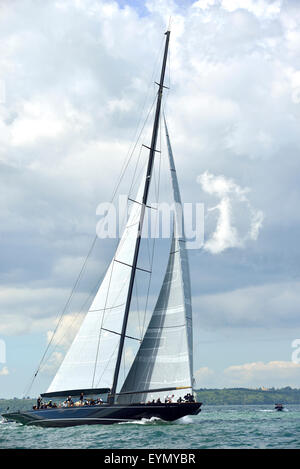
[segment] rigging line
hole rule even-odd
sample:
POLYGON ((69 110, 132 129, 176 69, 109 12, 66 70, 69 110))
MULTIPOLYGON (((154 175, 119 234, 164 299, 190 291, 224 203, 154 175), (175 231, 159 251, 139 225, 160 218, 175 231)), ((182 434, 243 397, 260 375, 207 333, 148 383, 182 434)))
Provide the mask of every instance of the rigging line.
POLYGON ((105 311, 109 311, 107 310, 111 311, 113 309, 118 308, 124 305, 126 303, 122 303, 122 304, 117 305, 106 308, 95 309, 91 310, 90 308, 89 312, 94 312, 105 311))
MULTIPOLYGON (((122 170, 122 173, 116 188, 115 188, 111 202, 113 202, 114 199, 117 191, 121 183, 125 173, 128 167, 134 152, 137 146, 140 139, 142 133, 145 127, 151 113, 156 100, 156 94, 146 117, 143 125, 139 133, 132 150, 130 154, 130 156, 124 168, 124 170, 122 170)), ((130 186, 132 187, 133 182, 130 186)))
MULTIPOLYGON (((131 184, 129 190, 129 196, 131 193, 132 189, 137 170, 141 155, 142 150, 145 145, 142 144, 140 150, 138 160, 136 164, 134 173, 131 184)), ((157 93, 156 93, 153 101, 150 108, 145 120, 144 124, 139 135, 138 139, 140 138, 141 134, 143 131, 151 113, 155 103, 157 97, 157 93)), ((141 168, 140 173, 141 174, 143 170, 143 168, 141 168)), ((138 142, 138 140, 136 143, 136 147, 138 142)))
MULTIPOLYGON (((131 194, 131 192, 133 187, 135 175, 136 175, 139 162, 141 154, 142 148, 142 147, 146 145, 141 145, 141 148, 139 154, 138 161, 137 161, 131 185, 129 191, 129 197, 131 194)), ((154 105, 155 101, 156 101, 157 93, 156 94, 154 100, 149 111, 146 119, 148 120, 150 114, 154 105)), ((139 172, 139 180, 144 170, 144 169, 142 167, 139 172)), ((128 197, 128 200, 135 201, 131 199, 128 197)), ((143 130, 146 124, 146 120, 145 123, 145 124, 142 130, 143 130)), ((149 208, 151 208, 151 206, 146 206, 149 208)), ((155 176, 155 170, 154 172, 154 178, 155 176)))
MULTIPOLYGON (((99 281, 97 281, 97 282, 88 296, 77 313, 75 313, 73 320, 70 324, 74 324, 79 316, 83 311, 90 298, 95 295, 95 293, 99 284, 99 281)), ((66 336, 67 334, 67 330, 60 339, 56 342, 55 346, 52 351, 51 354, 53 354, 61 344, 66 336)))
POLYGON ((149 327, 149 331, 151 329, 155 330, 160 329, 168 329, 179 328, 184 327, 187 325, 185 324, 183 324, 181 325, 164 326, 159 326, 149 327))
POLYGON ((134 182, 136 175, 137 169, 140 161, 142 150, 142 145, 141 145, 138 157, 137 162, 135 166, 135 168, 131 183, 128 193, 128 197, 129 199, 134 182))
MULTIPOLYGON (((136 203, 140 205, 144 205, 140 202, 138 202, 138 201, 128 197, 128 200, 134 203, 136 203)), ((146 208, 151 209, 155 209, 155 208, 149 205, 145 205, 146 208)), ((130 225, 133 226, 137 224, 137 223, 132 224, 134 225, 130 225)))
POLYGON ((37 369, 31 382, 29 386, 27 394, 31 388, 34 381, 38 373, 46 355, 52 343, 52 342, 64 315, 69 305, 74 293, 77 286, 80 280, 88 259, 95 245, 97 239, 96 235, 93 242, 82 266, 78 276, 73 287, 66 303, 61 314, 57 324, 52 335, 51 339, 50 339, 45 351, 38 365, 37 369))
MULTIPOLYGON (((130 264, 128 264, 119 260, 115 259, 114 258, 114 262, 124 265, 131 268, 134 267, 130 264)), ((151 272, 151 271, 140 267, 136 267, 137 270, 145 272, 150 274, 151 272)), ((109 307, 108 309, 110 309, 109 307)))
POLYGON ((147 253, 148 257, 149 271, 151 270, 150 267, 151 259, 149 241, 149 237, 147 237, 147 253))

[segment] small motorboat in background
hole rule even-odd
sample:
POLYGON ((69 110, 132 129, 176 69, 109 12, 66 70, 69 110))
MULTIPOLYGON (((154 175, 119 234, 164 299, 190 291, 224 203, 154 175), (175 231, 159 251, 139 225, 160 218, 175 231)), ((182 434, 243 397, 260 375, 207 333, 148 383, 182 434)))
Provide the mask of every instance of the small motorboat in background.
POLYGON ((279 404, 275 404, 275 410, 280 411, 282 411, 284 408, 283 404, 281 404, 277 403, 279 404))

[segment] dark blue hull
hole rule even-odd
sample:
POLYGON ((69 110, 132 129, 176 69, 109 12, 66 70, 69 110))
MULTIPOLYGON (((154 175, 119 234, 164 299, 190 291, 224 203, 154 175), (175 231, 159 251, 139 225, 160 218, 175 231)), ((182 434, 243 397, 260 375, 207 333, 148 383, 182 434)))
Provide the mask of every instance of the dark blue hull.
POLYGON ((109 424, 132 421, 156 417, 166 421, 174 421, 186 415, 197 415, 200 411, 201 403, 173 403, 169 404, 159 404, 111 405, 105 404, 98 406, 94 406, 63 408, 47 409, 25 411, 13 412, 2 415, 4 418, 28 425, 37 425, 47 427, 64 427, 82 425, 109 424))

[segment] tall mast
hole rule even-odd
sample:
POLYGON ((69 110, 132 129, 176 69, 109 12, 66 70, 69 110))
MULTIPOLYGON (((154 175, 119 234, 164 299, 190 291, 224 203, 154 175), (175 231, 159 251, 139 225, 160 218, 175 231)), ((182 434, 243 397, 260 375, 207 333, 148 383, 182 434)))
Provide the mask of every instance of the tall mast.
POLYGON ((169 43, 170 31, 166 31, 166 37, 165 46, 161 72, 158 92, 157 97, 156 108, 152 134, 151 143, 149 150, 149 154, 147 170, 143 195, 141 211, 140 215, 138 233, 136 241, 133 261, 128 291, 122 328, 119 345, 118 353, 111 392, 110 403, 114 403, 118 380, 124 344, 128 319, 132 297, 135 277, 137 266, 140 245, 145 211, 147 202, 151 179, 154 162, 156 147, 159 126, 159 122, 163 90, 169 43))

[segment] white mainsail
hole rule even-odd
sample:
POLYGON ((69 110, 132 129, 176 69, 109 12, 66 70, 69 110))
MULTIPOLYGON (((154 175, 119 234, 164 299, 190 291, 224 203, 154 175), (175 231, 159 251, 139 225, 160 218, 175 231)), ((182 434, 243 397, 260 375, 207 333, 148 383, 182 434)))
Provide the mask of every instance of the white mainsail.
POLYGON ((76 389, 88 389, 100 387, 111 388, 112 384, 124 314, 126 300, 127 296, 136 240, 138 232, 145 175, 143 176, 136 199, 131 208, 129 218, 113 259, 110 264, 103 280, 85 318, 47 392, 52 392, 76 389))
POLYGON ((174 391, 176 397, 183 396, 188 392, 192 391, 193 382, 192 341, 192 318, 191 295, 189 269, 187 253, 185 246, 185 238, 183 232, 183 216, 179 189, 172 151, 166 126, 167 143, 174 201, 177 208, 174 218, 174 228, 168 264, 163 283, 155 308, 140 347, 122 387, 118 399, 118 403, 126 404, 136 402, 146 402, 158 397, 163 398, 165 393, 159 392, 151 392, 151 390, 173 388, 185 388, 174 391))

